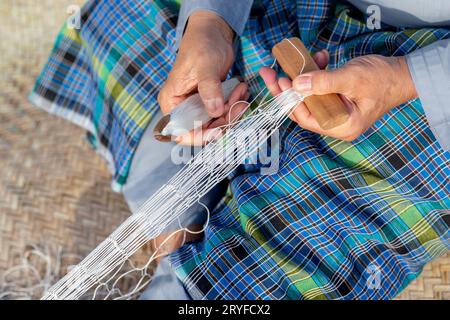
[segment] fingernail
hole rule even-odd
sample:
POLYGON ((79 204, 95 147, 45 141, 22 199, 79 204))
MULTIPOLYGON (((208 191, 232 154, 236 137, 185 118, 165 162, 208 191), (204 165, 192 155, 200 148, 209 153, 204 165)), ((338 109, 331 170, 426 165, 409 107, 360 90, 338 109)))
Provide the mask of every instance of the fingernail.
POLYGON ((305 93, 312 90, 312 77, 309 75, 305 75, 303 76, 299 76, 293 81, 293 85, 294 89, 303 93, 305 93))
POLYGON ((223 114, 222 113, 223 104, 221 100, 222 99, 216 98, 215 99, 211 99, 206 101, 206 108, 211 114, 215 116, 219 116, 223 114))

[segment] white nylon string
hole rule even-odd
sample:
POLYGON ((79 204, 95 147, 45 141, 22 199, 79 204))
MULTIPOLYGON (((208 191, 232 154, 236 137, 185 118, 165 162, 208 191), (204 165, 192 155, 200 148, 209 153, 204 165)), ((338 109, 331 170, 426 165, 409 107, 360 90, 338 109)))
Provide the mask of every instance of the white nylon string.
MULTIPOLYGON (((101 287, 106 288, 108 298, 118 280, 114 280, 127 260, 148 241, 157 237, 173 222, 177 220, 184 212, 194 204, 198 203, 204 207, 208 215, 207 227, 209 219, 209 210, 199 199, 205 195, 218 183, 224 179, 231 173, 251 155, 255 153, 282 124, 288 116, 304 97, 292 89, 290 89, 265 102, 267 95, 254 111, 242 120, 236 121, 230 119, 230 124, 220 128, 222 136, 206 146, 181 170, 144 203, 137 213, 131 216, 125 221, 105 240, 65 276, 48 290, 41 299, 47 300, 60 299, 80 299, 90 290, 95 287, 94 298, 101 287), (111 287, 107 286, 110 281, 114 281, 111 287)), ((129 298, 148 284, 149 280, 145 281, 141 279, 130 294, 124 295, 120 298, 129 298)), ((204 230, 194 231, 183 228, 172 233, 158 248, 162 248, 172 237, 180 232, 189 233, 200 233, 204 230)), ((145 265, 139 269, 144 274, 152 261, 163 254, 156 250, 145 265)), ((253 101, 261 95, 262 90, 253 101)), ((127 272, 120 277, 126 276, 127 272)), ((298 51, 304 60, 303 55, 298 51)))

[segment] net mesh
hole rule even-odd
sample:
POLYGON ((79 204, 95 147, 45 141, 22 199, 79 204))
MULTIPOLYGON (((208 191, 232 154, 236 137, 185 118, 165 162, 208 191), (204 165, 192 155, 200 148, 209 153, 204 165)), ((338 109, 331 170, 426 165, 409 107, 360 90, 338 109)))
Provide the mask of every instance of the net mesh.
MULTIPOLYGON (((40 299, 48 289, 66 274, 72 270, 78 263, 82 261, 83 256, 73 254, 68 252, 64 252, 63 247, 52 245, 28 245, 20 259, 19 263, 2 273, 0 280, 0 300, 21 300, 40 299)), ((155 265, 151 260, 152 254, 154 252, 151 241, 145 245, 134 255, 128 259, 104 281, 98 284, 93 288, 85 293, 80 299, 84 300, 131 299, 137 299, 143 290, 151 280, 155 265)))

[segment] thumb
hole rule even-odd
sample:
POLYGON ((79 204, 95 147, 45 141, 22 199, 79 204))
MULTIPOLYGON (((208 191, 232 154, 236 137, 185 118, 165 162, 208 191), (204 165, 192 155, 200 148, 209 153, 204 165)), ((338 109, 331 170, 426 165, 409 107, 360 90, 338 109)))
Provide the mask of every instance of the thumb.
POLYGON ((303 74, 295 78, 293 82, 293 88, 303 94, 308 95, 322 95, 332 93, 342 93, 345 88, 346 84, 346 80, 340 68, 335 70, 323 70, 315 71, 303 74))
POLYGON ((210 76, 205 78, 201 79, 198 84, 198 92, 204 104, 209 115, 213 117, 219 117, 223 115, 224 109, 224 99, 222 90, 221 81, 219 77, 210 76))

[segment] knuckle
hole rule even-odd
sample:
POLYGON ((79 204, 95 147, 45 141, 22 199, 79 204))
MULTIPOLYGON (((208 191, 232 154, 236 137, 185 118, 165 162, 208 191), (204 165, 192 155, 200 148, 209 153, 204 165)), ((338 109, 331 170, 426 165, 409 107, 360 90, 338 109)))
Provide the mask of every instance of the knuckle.
POLYGON ((165 90, 164 86, 160 91, 157 96, 157 100, 160 105, 162 105, 164 102, 165 90))
POLYGON ((332 78, 328 72, 324 71, 323 72, 319 72, 314 75, 313 78, 314 79, 312 83, 313 90, 318 91, 318 93, 326 93, 330 92, 333 88, 333 85, 332 78))
POLYGON ((201 81, 199 81, 198 86, 198 90, 201 95, 206 93, 207 94, 211 93, 212 94, 217 92, 220 88, 220 84, 221 84, 220 80, 212 79, 205 79, 201 81))
POLYGON ((327 92, 334 92, 335 90, 335 83, 334 78, 331 74, 327 73, 323 78, 324 78, 323 80, 324 90, 327 92))
POLYGON ((356 140, 364 131, 364 130, 361 125, 357 125, 343 140, 350 142, 356 140))
POLYGON ((353 135, 355 134, 348 136, 347 136, 342 139, 343 140, 347 142, 351 142, 357 139, 358 135, 353 135))
POLYGON ((168 108, 168 100, 166 92, 166 89, 163 87, 157 96, 157 101, 162 112, 165 114, 169 111, 168 108))

